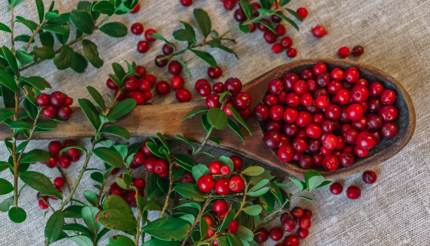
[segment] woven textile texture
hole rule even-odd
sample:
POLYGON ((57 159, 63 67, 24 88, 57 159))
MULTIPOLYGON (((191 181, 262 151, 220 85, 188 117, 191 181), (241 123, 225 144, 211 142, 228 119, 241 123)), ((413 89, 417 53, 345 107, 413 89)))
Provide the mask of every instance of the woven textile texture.
MULTIPOLYGON (((317 0, 292 1, 292 7, 307 6, 310 10, 310 16, 301 26, 301 31, 289 30, 299 51, 298 58, 333 58, 339 46, 363 44, 367 50, 359 62, 370 64, 383 70, 399 80, 411 95, 416 108, 417 118, 416 132, 410 143, 397 155, 380 166, 378 184, 364 187, 360 201, 349 201, 342 195, 333 197, 327 190, 316 193, 316 203, 304 205, 313 207, 315 216, 310 236, 305 240, 304 245, 418 245, 425 246, 430 244, 430 73, 430 0, 317 0), (315 40, 309 32, 310 27, 320 23, 328 27, 329 35, 321 40, 315 40)), ((90 68, 83 74, 76 74, 69 70, 59 72, 51 62, 45 62, 26 72, 43 75, 58 89, 66 92, 74 98, 87 97, 85 86, 90 85, 107 92, 104 82, 110 72, 110 63, 128 60, 134 60, 149 67, 154 72, 167 79, 167 75, 153 65, 152 59, 161 47, 161 42, 157 42, 150 52, 144 55, 137 53, 135 48, 139 37, 131 35, 119 40, 96 34, 92 38, 98 45, 106 65, 100 70, 90 68)), ((248 81, 274 67, 289 61, 285 55, 273 55, 259 33, 243 34, 239 32, 231 13, 224 10, 219 0, 195 0, 193 7, 202 7, 210 13, 216 29, 229 32, 239 42, 235 47, 241 59, 237 61, 230 55, 213 52, 225 69, 225 76, 235 76, 248 81)), ((9 221, 6 214, 0 214, 0 245, 10 246, 43 245, 44 213, 38 208, 34 191, 25 188, 20 203, 28 212, 27 222, 16 225, 9 221)), ((192 8, 183 8, 177 0, 143 0, 143 10, 136 15, 125 16, 118 19, 127 24, 140 20, 147 27, 154 27, 167 36, 178 26, 179 20, 190 20, 192 8)), ((16 10, 16 14, 36 19, 34 0, 25 0, 16 10)), ((190 63, 192 70, 192 82, 205 75, 206 66, 194 58, 190 63)), ((55 0, 60 10, 70 10, 79 0, 55 0)), ((0 1, 0 22, 8 23, 10 18, 5 1, 0 1)), ((361 183, 361 178, 358 174, 345 181, 347 186, 351 183, 361 183)), ((8 44, 10 38, 2 31, 0 38, 0 45, 8 44)), ((0 157, 3 161, 7 157, 5 146, 0 144, 0 157)), ((79 167, 79 163, 67 171, 74 177, 79 167)), ((80 187, 91 187, 91 181, 84 180, 80 187)), ((39 147, 46 147, 47 141, 33 143, 39 147)), ((22 33, 25 29, 18 23, 15 29, 22 33)), ((50 170, 49 176, 59 175, 54 170, 50 170)), ((71 245, 71 243, 58 242, 54 245, 71 245)), ((174 100, 170 97, 162 103, 168 103, 174 100)), ((101 164, 93 161, 94 166, 101 164)))

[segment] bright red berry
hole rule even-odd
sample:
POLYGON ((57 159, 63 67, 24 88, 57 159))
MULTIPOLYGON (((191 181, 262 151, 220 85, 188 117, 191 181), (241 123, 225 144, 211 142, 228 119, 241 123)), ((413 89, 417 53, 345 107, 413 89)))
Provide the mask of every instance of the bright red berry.
POLYGON ((358 187, 354 185, 352 185, 348 187, 346 191, 346 194, 348 198, 354 200, 358 199, 361 195, 361 189, 358 187))
POLYGON ((345 58, 349 56, 350 54, 350 49, 348 47, 344 46, 340 48, 339 48, 338 52, 338 56, 341 58, 345 58))
POLYGON ((301 7, 299 8, 298 8, 296 12, 299 17, 303 20, 304 19, 308 16, 308 11, 305 7, 301 7))
POLYGON ((245 182, 241 176, 236 175, 231 177, 229 183, 229 187, 232 192, 238 193, 243 191, 245 187, 245 182))
POLYGON ((215 182, 212 176, 213 175, 203 175, 202 178, 201 176, 197 182, 197 185, 199 190, 204 193, 208 193, 212 191, 212 190, 215 186, 215 182))
POLYGON ((313 35, 317 38, 321 38, 325 36, 326 34, 327 36, 327 31, 325 27, 321 25, 318 25, 314 27, 313 26, 312 31, 311 29, 313 35))

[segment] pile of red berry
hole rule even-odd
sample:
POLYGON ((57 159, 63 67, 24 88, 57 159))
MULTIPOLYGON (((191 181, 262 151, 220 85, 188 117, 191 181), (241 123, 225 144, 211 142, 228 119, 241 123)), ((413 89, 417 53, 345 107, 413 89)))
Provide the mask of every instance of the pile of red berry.
POLYGON ((56 118, 60 120, 67 120, 71 117, 72 113, 72 109, 70 107, 73 103, 73 99, 62 92, 58 91, 55 91, 50 94, 42 93, 36 98, 36 102, 42 109, 41 113, 43 117, 48 119, 52 119, 56 118))
POLYGON ((224 83, 220 82, 216 82, 211 86, 207 80, 203 79, 198 80, 195 84, 195 91, 201 96, 205 98, 206 105, 208 109, 213 108, 218 108, 222 106, 220 100, 220 94, 228 91, 231 95, 225 99, 227 100, 222 109, 228 116, 232 116, 233 112, 231 110, 233 106, 240 114, 243 118, 247 118, 251 113, 252 97, 249 93, 242 91, 242 82, 237 78, 228 78, 224 83))
POLYGON ((168 176, 169 166, 166 160, 161 159, 154 156, 146 145, 147 144, 143 144, 139 151, 135 154, 133 161, 131 165, 131 168, 140 168, 138 167, 144 166, 145 170, 149 172, 149 173, 153 173, 163 178, 164 178, 168 176))
POLYGON ((245 181, 241 176, 237 175, 231 175, 233 171, 237 171, 241 169, 243 163, 242 159, 236 156, 229 157, 232 161, 234 166, 234 170, 231 170, 228 165, 219 161, 213 161, 208 164, 209 173, 200 177, 197 181, 197 186, 200 191, 204 193, 209 193, 213 191, 219 195, 228 195, 231 193, 239 193, 244 191, 245 187, 245 181))
POLYGON ((81 154, 80 150, 76 148, 70 148, 60 154, 61 150, 68 147, 72 146, 76 146, 76 142, 73 140, 67 139, 69 140, 65 140, 62 144, 60 141, 56 140, 50 142, 48 146, 48 150, 50 154, 50 156, 46 164, 49 168, 53 168, 57 166, 66 169, 70 167, 73 162, 77 162, 80 158, 81 154))
POLYGON ((258 243, 263 243, 267 241, 269 237, 276 242, 280 241, 284 236, 284 239, 281 245, 292 246, 298 246, 300 243, 300 239, 306 238, 309 234, 309 230, 311 226, 312 212, 311 210, 300 208, 302 207, 296 207, 289 213, 285 213, 280 217, 281 227, 274 227, 269 230, 265 228, 261 228, 255 232, 254 236, 254 240, 258 243))
POLYGON ((323 63, 318 63, 307 69, 303 69, 300 73, 286 73, 283 78, 270 81, 268 90, 262 102, 255 109, 256 116, 263 124, 265 133, 264 140, 267 146, 276 151, 279 159, 283 162, 293 162, 305 169, 322 167, 329 171, 334 171, 341 167, 349 167, 358 159, 367 157, 372 149, 384 138, 392 138, 397 135, 398 129, 396 122, 400 113, 396 106, 397 94, 395 90, 385 87, 381 82, 375 81, 370 82, 361 77, 358 69, 354 67, 344 69, 337 67, 330 69, 323 63))

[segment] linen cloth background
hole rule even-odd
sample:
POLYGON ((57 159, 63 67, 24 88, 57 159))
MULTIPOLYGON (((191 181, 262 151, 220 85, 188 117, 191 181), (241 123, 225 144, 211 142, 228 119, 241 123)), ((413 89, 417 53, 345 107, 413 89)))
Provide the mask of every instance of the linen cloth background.
MULTIPOLYGON (((340 46, 362 44, 367 49, 360 61, 378 67, 398 79, 412 96, 417 111, 417 127, 413 139, 399 154, 384 163, 381 167, 378 182, 374 185, 364 187, 360 201, 349 201, 344 195, 332 196, 327 190, 316 192, 316 203, 306 205, 314 208, 314 218, 310 236, 304 241, 305 245, 430 245, 430 78, 430 0, 319 0, 314 0, 292 1, 292 7, 307 6, 311 14, 301 26, 301 31, 289 30, 300 53, 296 59, 333 57, 340 46), (330 34, 317 42, 308 31, 312 26, 321 23, 326 25, 330 34)), ((247 35, 239 32, 231 12, 225 12, 219 0, 196 0, 191 8, 184 8, 175 0, 143 0, 143 10, 136 14, 117 18, 127 24, 139 21, 144 22, 145 28, 154 27, 167 36, 178 26, 179 20, 190 20, 193 7, 203 7, 210 13, 215 28, 221 32, 228 31, 239 42, 235 47, 240 57, 240 61, 229 55, 213 52, 224 68, 224 78, 235 76, 247 81, 280 64, 289 62, 285 55, 273 55, 259 32, 247 35)), ((101 54, 105 61, 105 66, 99 70, 89 67, 84 74, 77 74, 69 70, 57 71, 51 61, 43 63, 27 73, 40 74, 50 81, 54 88, 64 91, 74 98, 87 97, 86 86, 90 85, 107 92, 104 83, 111 70, 110 63, 128 60, 133 60, 145 65, 162 78, 167 79, 167 75, 153 65, 153 58, 160 50, 162 42, 157 42, 148 53, 143 55, 136 52, 136 44, 140 37, 130 35, 122 39, 108 38, 104 35, 98 34, 91 38, 97 43, 101 54)), ((27 222, 18 225, 10 222, 4 213, 0 214, 0 245, 43 245, 44 213, 38 208, 34 191, 25 188, 20 201, 21 206, 26 208, 28 215, 27 222)), ((190 63, 192 67, 192 78, 187 80, 187 87, 192 88, 191 82, 205 76, 206 65, 194 58, 190 63)), ((16 14, 37 19, 33 0, 25 0, 16 10, 16 14)), ((8 23, 10 18, 5 1, 0 1, 0 22, 8 23)), ((78 0, 56 0, 56 4, 60 10, 70 10, 78 0)), ((360 174, 348 178, 345 185, 361 182, 360 174)), ((68 171, 69 175, 75 176, 80 165, 75 163, 68 171)), ((9 42, 9 37, 3 31, 0 35, 0 45, 9 42)), ((0 159, 6 159, 6 151, 2 143, 0 149, 0 159)), ((91 181, 84 179, 80 187, 91 187, 91 181)), ((46 147, 47 141, 35 142, 38 147, 46 147)), ((164 103, 174 102, 172 93, 164 103)), ((49 175, 54 177, 59 174, 50 169, 49 175)), ((55 245, 71 245, 72 243, 59 242, 55 245)), ((25 30, 18 23, 17 30, 25 30)), ((90 165, 101 165, 97 161, 90 165)))

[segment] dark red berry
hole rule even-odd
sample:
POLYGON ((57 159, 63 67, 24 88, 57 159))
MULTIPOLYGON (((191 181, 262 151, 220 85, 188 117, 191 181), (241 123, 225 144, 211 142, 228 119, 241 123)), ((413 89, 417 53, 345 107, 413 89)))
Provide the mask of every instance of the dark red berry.
POLYGON ((185 89, 186 88, 181 88, 176 91, 176 97, 179 102, 189 102, 191 100, 192 96, 192 95, 189 90, 185 89))
POLYGON ((150 42, 154 42, 156 39, 153 37, 152 36, 155 32, 156 34, 156 30, 152 28, 150 28, 146 30, 144 35, 146 40, 146 41, 150 42))
POLYGON ((376 182, 377 178, 377 176, 376 172, 369 170, 367 171, 365 171, 362 176, 363 181, 368 184, 372 184, 376 182))
POLYGON ((144 26, 140 23, 133 23, 130 28, 130 29, 133 34, 138 35, 142 34, 144 30, 144 26))
POLYGON ((217 66, 215 67, 209 67, 207 71, 208 76, 213 79, 216 79, 222 76, 223 72, 221 68, 217 66))
POLYGON ((229 208, 229 207, 228 203, 224 200, 215 200, 212 206, 212 211, 218 215, 218 216, 223 217, 228 212, 229 208))
POLYGON ((254 233, 254 240, 258 243, 262 243, 266 242, 269 236, 269 232, 264 228, 262 228, 260 229, 254 233))
POLYGON ((51 119, 55 118, 56 114, 57 114, 57 110, 54 106, 50 105, 46 106, 42 109, 42 116, 46 118, 51 119))
POLYGON ((49 104, 50 102, 50 96, 48 94, 42 93, 37 97, 36 102, 39 106, 45 106, 49 104))
POLYGON ((289 58, 293 58, 297 56, 297 50, 294 48, 289 48, 287 51, 287 55, 289 58))
POLYGON ((187 7, 192 5, 193 1, 194 0, 180 0, 180 2, 183 6, 187 7))
POLYGON ((53 183, 55 187, 59 190, 65 185, 65 179, 62 177, 57 177, 55 178, 53 183))
POLYGON ((356 45, 358 46, 354 46, 351 53, 354 57, 358 57, 362 55, 364 52, 364 47, 360 45, 356 45))
POLYGON ((58 163, 60 167, 67 169, 69 166, 70 168, 71 162, 71 161, 69 157, 65 156, 60 156, 58 160, 58 163))
POLYGON ((329 188, 331 193, 335 195, 337 195, 341 193, 342 193, 343 189, 343 188, 342 184, 341 184, 337 182, 333 183, 332 183, 329 188))
POLYGON ((147 41, 142 40, 137 43, 137 51, 140 53, 147 53, 145 52, 149 51, 150 47, 150 43, 147 41))
POLYGON ((279 227, 275 227, 270 230, 270 236, 272 240, 277 241, 281 240, 283 235, 283 230, 279 227))
POLYGON ((165 95, 169 93, 170 91, 170 85, 165 81, 161 81, 157 82, 155 86, 157 94, 160 95, 165 95))
POLYGON ((168 66, 168 70, 171 74, 175 75, 179 75, 182 71, 183 68, 181 64, 177 61, 174 60, 170 62, 168 66))
POLYGON ((346 194, 348 198, 354 200, 358 199, 361 195, 361 189, 358 187, 354 185, 352 185, 348 187, 346 191, 346 194))
POLYGON ((171 79, 171 86, 173 90, 177 90, 183 88, 184 86, 185 81, 182 76, 176 75, 174 75, 171 79))

